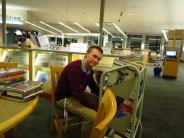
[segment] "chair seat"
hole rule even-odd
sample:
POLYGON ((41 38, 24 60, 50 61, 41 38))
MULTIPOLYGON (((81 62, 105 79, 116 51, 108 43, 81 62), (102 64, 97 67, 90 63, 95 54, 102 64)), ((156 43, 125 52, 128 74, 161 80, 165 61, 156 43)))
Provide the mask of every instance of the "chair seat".
MULTIPOLYGON (((75 123, 81 122, 81 118, 76 115, 71 113, 68 111, 67 110, 68 116, 68 122, 70 122, 70 124, 72 120, 72 123, 75 123)), ((54 112, 57 114, 58 118, 64 118, 64 109, 60 108, 62 107, 56 106, 55 105, 54 112)))

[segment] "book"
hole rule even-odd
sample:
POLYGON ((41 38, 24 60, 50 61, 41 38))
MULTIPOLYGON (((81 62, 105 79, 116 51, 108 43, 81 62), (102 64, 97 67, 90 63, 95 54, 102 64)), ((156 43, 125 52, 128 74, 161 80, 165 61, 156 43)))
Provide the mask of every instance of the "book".
POLYGON ((24 81, 22 82, 13 84, 5 87, 6 90, 9 91, 20 92, 24 93, 34 90, 41 88, 43 84, 39 82, 33 81, 24 81))
POLYGON ((11 62, 15 62, 19 64, 28 65, 29 65, 29 63, 28 56, 29 58, 28 52, 18 51, 13 51, 12 54, 11 58, 11 62))
POLYGON ((22 81, 24 82, 14 83, 7 86, 3 85, 0 85, 1 87, 0 86, 0 91, 2 91, 1 95, 6 98, 6 99, 20 102, 24 102, 29 100, 36 96, 37 95, 42 92, 42 86, 43 84, 38 82, 32 81, 22 81))
POLYGON ((36 76, 35 81, 37 81, 41 83, 47 83, 50 77, 48 72, 40 71, 38 71, 36 76))
POLYGON ((129 115, 132 115, 133 111, 133 107, 134 101, 133 99, 125 99, 121 97, 117 96, 116 95, 117 109, 115 116, 117 118, 118 118, 129 115))
POLYGON ((21 74, 25 74, 25 71, 21 69, 15 68, 9 68, 1 70, 0 71, 0 78, 1 78, 9 76, 21 74))
POLYGON ((16 96, 5 94, 4 92, 3 95, 1 97, 8 100, 19 102, 26 102, 34 98, 39 94, 43 92, 41 91, 37 91, 33 93, 24 97, 20 97, 15 95, 16 96))
POLYGON ((109 68, 113 66, 114 58, 115 57, 102 57, 102 58, 99 63, 96 67, 109 67, 109 68))
POLYGON ((55 66, 58 65, 56 66, 61 65, 66 66, 68 61, 68 56, 66 54, 62 54, 62 55, 58 53, 54 53, 51 55, 51 59, 50 64, 51 66, 55 66))
POLYGON ((25 76, 25 74, 16 74, 18 75, 13 75, 4 77, 0 77, 0 84, 2 82, 15 80, 18 79, 26 77, 25 76))
POLYGON ((5 95, 7 96, 11 96, 17 98, 24 98, 28 96, 33 95, 39 91, 43 90, 42 89, 42 87, 39 87, 35 89, 30 91, 25 92, 11 91, 7 90, 9 91, 6 91, 5 95))
POLYGON ((36 58, 35 65, 38 66, 48 67, 50 63, 51 59, 51 53, 46 54, 40 53, 39 52, 36 58))
POLYGON ((25 77, 20 77, 22 78, 11 79, 13 80, 8 80, 0 81, 0 84, 7 86, 8 85, 12 85, 10 84, 21 82, 26 80, 25 77))

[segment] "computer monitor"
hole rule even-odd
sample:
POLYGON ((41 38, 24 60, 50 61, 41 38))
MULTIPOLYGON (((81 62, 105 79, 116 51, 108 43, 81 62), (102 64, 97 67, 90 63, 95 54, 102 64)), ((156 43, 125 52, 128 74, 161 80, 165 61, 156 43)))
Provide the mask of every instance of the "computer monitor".
POLYGON ((172 58, 176 58, 177 54, 176 50, 166 50, 165 53, 165 57, 172 58))
POLYGON ((36 36, 32 34, 30 34, 30 38, 31 42, 36 46, 39 47, 39 44, 38 44, 36 36))
POLYGON ((47 36, 48 35, 38 35, 37 38, 38 43, 40 47, 44 48, 48 48, 49 44, 49 40, 47 36))

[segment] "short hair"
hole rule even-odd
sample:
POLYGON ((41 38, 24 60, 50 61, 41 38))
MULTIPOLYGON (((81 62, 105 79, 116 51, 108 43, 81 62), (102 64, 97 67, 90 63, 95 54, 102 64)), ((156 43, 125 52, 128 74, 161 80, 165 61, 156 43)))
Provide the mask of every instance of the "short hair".
POLYGON ((90 53, 92 50, 93 49, 97 49, 102 55, 103 53, 103 49, 99 46, 91 46, 87 49, 86 53, 90 53))

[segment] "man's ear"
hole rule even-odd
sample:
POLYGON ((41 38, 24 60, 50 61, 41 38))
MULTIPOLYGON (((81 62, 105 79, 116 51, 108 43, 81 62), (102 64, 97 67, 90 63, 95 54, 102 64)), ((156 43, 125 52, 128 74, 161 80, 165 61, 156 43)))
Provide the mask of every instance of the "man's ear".
POLYGON ((88 53, 85 53, 84 58, 86 58, 88 53))

